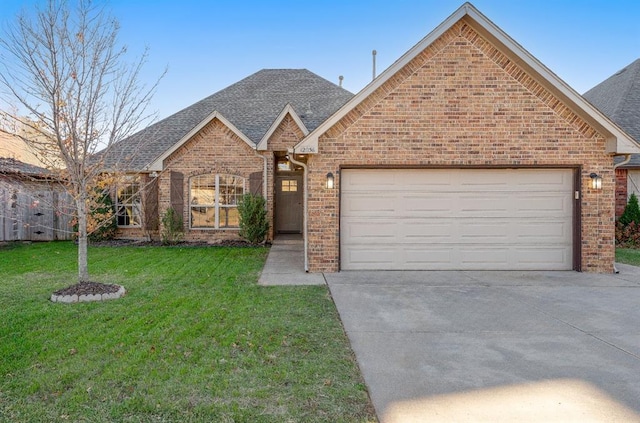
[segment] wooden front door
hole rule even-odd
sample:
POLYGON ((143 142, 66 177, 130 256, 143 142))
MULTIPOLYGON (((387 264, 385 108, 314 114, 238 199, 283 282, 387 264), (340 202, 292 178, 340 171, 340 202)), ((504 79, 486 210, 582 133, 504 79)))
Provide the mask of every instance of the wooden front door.
POLYGON ((296 172, 289 172, 276 175, 275 182, 275 233, 302 233, 303 211, 303 174, 296 172))

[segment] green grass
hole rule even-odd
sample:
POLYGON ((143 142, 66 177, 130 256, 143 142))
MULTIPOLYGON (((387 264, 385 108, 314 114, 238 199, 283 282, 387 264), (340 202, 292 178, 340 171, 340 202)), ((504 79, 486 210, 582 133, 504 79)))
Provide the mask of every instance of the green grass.
POLYGON ((146 247, 91 247, 88 254, 92 280, 124 285, 128 292, 124 298, 105 302, 68 304, 50 303, 51 292, 76 282, 76 247, 70 242, 3 246, 0 253, 0 422, 359 422, 376 421, 368 396, 327 287, 260 287, 255 284, 268 250, 264 248, 146 247))
POLYGON ((618 248, 616 250, 616 262, 637 266, 640 266, 640 249, 618 248))

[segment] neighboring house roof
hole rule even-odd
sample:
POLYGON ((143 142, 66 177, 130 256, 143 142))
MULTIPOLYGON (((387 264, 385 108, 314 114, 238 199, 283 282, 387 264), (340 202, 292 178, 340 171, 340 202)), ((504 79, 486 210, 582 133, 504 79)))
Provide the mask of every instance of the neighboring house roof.
POLYGON ((0 130, 0 157, 12 158, 20 161, 38 166, 43 164, 28 148, 26 143, 21 138, 16 135, 0 130))
MULTIPOLYGON (((582 95, 586 99, 636 140, 640 143, 640 59, 636 60, 582 95)), ((640 155, 633 154, 630 162, 623 167, 640 167, 640 155)))
POLYGON ((255 146, 260 143, 284 110, 289 106, 296 112, 295 118, 300 120, 306 129, 313 130, 351 98, 354 94, 305 69, 264 69, 146 128, 113 146, 105 159, 105 167, 111 169, 126 161, 128 170, 145 170, 160 157, 180 143, 185 141, 185 136, 215 117, 223 118, 242 134, 241 138, 248 140, 255 146))
POLYGON ((334 114, 314 130, 292 149, 296 153, 318 153, 318 138, 337 123, 371 95, 387 81, 392 78, 417 56, 436 41, 459 21, 463 19, 479 33, 515 60, 521 68, 568 106, 606 139, 606 152, 610 154, 623 153, 640 153, 640 145, 533 56, 480 12, 471 4, 467 2, 375 79, 334 114))
POLYGON ((0 174, 8 174, 21 175, 40 178, 52 176, 51 172, 44 168, 30 164, 25 163, 15 159, 11 158, 0 157, 0 174))

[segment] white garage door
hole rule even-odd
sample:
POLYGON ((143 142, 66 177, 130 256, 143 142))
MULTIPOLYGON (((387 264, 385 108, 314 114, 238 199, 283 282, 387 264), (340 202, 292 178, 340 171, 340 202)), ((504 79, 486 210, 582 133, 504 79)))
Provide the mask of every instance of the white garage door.
POLYGON ((573 170, 560 169, 475 169, 471 170, 449 169, 401 169, 346 169, 341 171, 341 268, 345 270, 362 269, 403 270, 572 270, 573 170))

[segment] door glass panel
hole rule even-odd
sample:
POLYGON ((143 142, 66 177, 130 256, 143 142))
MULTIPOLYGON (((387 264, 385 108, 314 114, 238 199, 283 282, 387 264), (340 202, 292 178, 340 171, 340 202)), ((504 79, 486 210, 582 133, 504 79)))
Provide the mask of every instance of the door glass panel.
POLYGON ((281 183, 281 188, 282 192, 297 192, 297 180, 282 180, 281 183))

